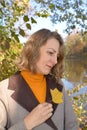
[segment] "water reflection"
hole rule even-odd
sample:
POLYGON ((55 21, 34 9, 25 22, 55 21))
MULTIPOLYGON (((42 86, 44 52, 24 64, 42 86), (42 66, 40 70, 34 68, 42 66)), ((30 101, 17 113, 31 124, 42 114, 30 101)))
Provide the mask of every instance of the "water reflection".
POLYGON ((87 60, 65 60, 65 69, 64 78, 62 80, 64 84, 66 89, 69 93, 69 94, 72 98, 74 103, 74 108, 75 108, 78 119, 79 119, 80 116, 81 125, 82 123, 84 127, 85 126, 86 130, 87 129, 86 127, 87 123, 87 96, 86 97, 87 93, 87 60), (73 92, 72 90, 73 88, 73 92), (86 123, 84 123, 85 121, 86 123))
POLYGON ((67 80, 63 78, 62 79, 63 84, 64 82, 64 86, 66 90, 72 90, 74 86, 72 83, 67 80))
POLYGON ((65 60, 65 68, 64 77, 63 81, 66 87, 66 89, 70 89, 72 87, 77 87, 77 85, 82 85, 83 87, 83 89, 79 90, 79 94, 87 93, 87 60, 65 60))

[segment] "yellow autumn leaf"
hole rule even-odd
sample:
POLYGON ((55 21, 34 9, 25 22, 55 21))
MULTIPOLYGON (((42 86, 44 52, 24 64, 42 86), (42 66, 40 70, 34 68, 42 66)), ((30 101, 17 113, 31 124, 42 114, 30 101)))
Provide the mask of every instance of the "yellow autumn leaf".
POLYGON ((50 89, 51 94, 52 98, 52 100, 53 102, 58 104, 63 102, 63 93, 61 92, 56 88, 54 90, 50 89))

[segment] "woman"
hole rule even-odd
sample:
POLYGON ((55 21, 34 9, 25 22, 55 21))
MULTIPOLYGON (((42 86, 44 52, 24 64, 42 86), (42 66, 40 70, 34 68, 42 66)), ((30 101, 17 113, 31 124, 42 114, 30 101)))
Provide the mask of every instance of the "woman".
POLYGON ((19 71, 8 79, 5 80, 0 83, 0 130, 53 130, 78 130, 78 125, 77 120, 75 115, 69 98, 66 92, 65 91, 63 84, 61 82, 61 78, 63 71, 63 57, 64 59, 63 52, 63 41, 60 35, 56 32, 51 32, 50 30, 46 29, 41 29, 33 34, 29 39, 29 40, 25 45, 19 60, 18 64, 17 64, 19 71))

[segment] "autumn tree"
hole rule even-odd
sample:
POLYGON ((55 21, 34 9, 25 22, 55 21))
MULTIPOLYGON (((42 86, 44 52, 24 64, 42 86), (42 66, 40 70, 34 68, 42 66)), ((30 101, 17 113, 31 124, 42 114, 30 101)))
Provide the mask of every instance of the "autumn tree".
POLYGON ((17 61, 18 56, 20 56, 20 53, 22 49, 23 45, 17 42, 18 41, 13 42, 15 41, 11 41, 10 45, 7 41, 4 41, 0 43, 1 44, 0 51, 0 80, 2 80, 8 77, 17 71, 17 69, 15 65, 16 59, 17 61))
POLYGON ((81 33, 83 40, 85 44, 86 47, 87 45, 87 31, 83 32, 83 30, 81 33))
POLYGON ((15 40, 19 42, 19 38, 18 37, 21 32, 22 32, 21 27, 19 27, 16 31, 15 23, 20 20, 18 19, 26 13, 26 9, 28 2, 27 0, 23 0, 21 3, 20 0, 14 0, 16 1, 12 0, 3 0, 1 1, 0 2, 0 41, 7 40, 9 42, 10 42, 12 38, 17 39, 15 40))
POLYGON ((53 23, 62 22, 66 22, 66 31, 69 33, 71 33, 72 29, 76 28, 77 25, 78 27, 78 25, 82 27, 82 29, 83 29, 87 30, 87 10, 86 5, 87 7, 87 1, 85 0, 59 0, 61 1, 57 0, 32 0, 37 3, 35 4, 34 8, 35 6, 35 14, 37 14, 39 16, 48 16, 46 15, 50 16, 51 20, 53 23), (45 15, 42 14, 45 13, 45 15), (39 9, 38 7, 39 5, 39 9))
MULTIPOLYGON (((18 55, 20 55, 20 52, 23 45, 19 42, 19 38, 18 35, 19 37, 18 31, 16 34, 15 23, 19 20, 19 16, 20 18, 26 11, 26 9, 27 1, 24 1, 20 2, 16 0, 15 1, 11 0, 4 0, 0 1, 0 80, 2 80, 8 77, 12 74, 16 72, 17 68, 16 68, 14 63, 18 55)), ((19 30, 20 32, 20 27, 19 30)))
POLYGON ((81 55, 82 51, 83 53, 84 44, 83 40, 80 34, 78 33, 74 33, 76 34, 70 34, 66 39, 66 55, 69 56, 74 56, 72 55, 77 56, 81 55))

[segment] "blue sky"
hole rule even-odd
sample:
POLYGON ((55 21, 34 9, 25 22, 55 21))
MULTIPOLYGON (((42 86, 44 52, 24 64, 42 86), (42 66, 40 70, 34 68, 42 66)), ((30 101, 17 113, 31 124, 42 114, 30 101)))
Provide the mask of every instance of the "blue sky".
MULTIPOLYGON (((49 29, 53 31, 58 30, 59 34, 65 39, 65 38, 67 35, 64 31, 64 30, 66 27, 66 26, 65 22, 60 23, 56 24, 53 24, 50 20, 50 18, 38 18, 37 20, 37 24, 32 24, 32 29, 28 31, 30 32, 28 32, 31 36, 31 34, 40 29, 45 28, 49 29)), ((21 42, 25 42, 27 39, 20 36, 20 40, 21 42)))
POLYGON ((49 18, 38 18, 37 20, 37 24, 34 24, 32 27, 32 32, 33 32, 39 29, 44 28, 51 29, 49 30, 55 31, 57 29, 60 34, 64 37, 66 36, 66 32, 65 34, 63 31, 66 27, 66 26, 65 22, 60 23, 56 24, 53 25, 53 24, 50 20, 49 18))

